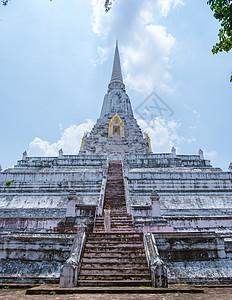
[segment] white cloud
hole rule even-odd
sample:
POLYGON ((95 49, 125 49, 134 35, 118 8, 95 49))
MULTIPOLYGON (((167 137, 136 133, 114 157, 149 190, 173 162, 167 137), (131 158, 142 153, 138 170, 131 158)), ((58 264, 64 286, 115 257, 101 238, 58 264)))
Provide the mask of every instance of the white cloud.
POLYGON ((168 89, 168 84, 170 80, 171 76, 169 72, 170 67, 169 56, 172 49, 175 43, 175 39, 172 35, 168 34, 163 26, 159 25, 147 25, 140 27, 131 40, 127 45, 122 47, 123 57, 123 69, 126 74, 125 81, 126 85, 137 91, 150 93, 155 86, 159 86, 164 89, 168 89))
POLYGON ((186 138, 182 136, 179 135, 178 130, 181 125, 181 124, 175 121, 168 121, 160 117, 156 117, 154 120, 150 121, 139 119, 137 121, 143 132, 147 131, 151 139, 151 143, 153 152, 171 152, 171 148, 174 146, 177 150, 180 150, 182 144, 187 142, 190 143, 195 142, 195 138, 186 138))
POLYGON ((104 8, 104 4, 105 0, 92 0, 92 5, 93 11, 92 20, 93 32, 98 35, 102 37, 104 39, 107 37, 110 31, 110 26, 112 15, 105 13, 104 8))
POLYGON ((184 140, 184 138, 178 135, 177 131, 180 125, 180 124, 175 121, 166 121, 162 118, 160 117, 156 117, 156 119, 151 121, 142 120, 142 119, 137 120, 140 127, 141 127, 142 131, 146 131, 148 132, 151 139, 152 148, 153 152, 170 152, 172 147, 174 146, 178 148, 177 146, 181 144, 184 140))
POLYGON ((210 160, 211 165, 216 166, 218 164, 217 160, 218 156, 218 152, 214 150, 209 150, 203 149, 203 154, 205 159, 210 160))
POLYGON ((108 56, 109 50, 107 47, 104 47, 98 46, 98 50, 97 48, 99 58, 97 60, 93 60, 91 61, 94 67, 95 67, 100 64, 101 64, 105 61, 106 61, 108 56))
POLYGON ((168 13, 178 5, 183 5, 183 0, 158 0, 154 1, 146 0, 130 0, 124 1, 120 0, 116 0, 113 7, 108 14, 104 12, 104 0, 92 0, 93 14, 92 21, 93 31, 101 38, 104 43, 104 52, 99 51, 102 47, 98 48, 99 57, 98 61, 93 61, 94 65, 101 63, 105 60, 108 54, 112 52, 112 45, 113 39, 119 38, 122 63, 125 76, 125 82, 127 86, 137 91, 146 92, 150 92, 157 86, 170 91, 170 85, 171 79, 170 70, 171 66, 170 61, 170 55, 175 43, 175 38, 169 33, 165 27, 157 23, 158 18, 167 16, 168 13), (106 51, 106 47, 111 50, 106 51))
POLYGON ((73 124, 66 128, 62 134, 61 138, 56 142, 55 143, 51 143, 47 141, 45 141, 37 137, 29 144, 29 150, 28 152, 30 156, 57 156, 58 154, 59 149, 62 148, 64 152, 64 154, 78 154, 80 148, 81 142, 81 140, 85 131, 90 131, 94 124, 92 120, 87 120, 87 122, 82 124, 78 125, 73 124))
POLYGON ((181 0, 157 0, 157 3, 160 11, 163 16, 167 16, 171 9, 173 9, 177 6, 180 5, 184 5, 184 2, 181 0))
POLYGON ((188 144, 193 143, 191 142, 196 142, 196 138, 192 137, 194 138, 187 138, 186 140, 188 144))
POLYGON ((210 159, 210 160, 216 157, 217 155, 218 157, 218 152, 214 150, 212 150, 208 151, 204 149, 203 151, 204 155, 204 156, 206 159, 210 159))

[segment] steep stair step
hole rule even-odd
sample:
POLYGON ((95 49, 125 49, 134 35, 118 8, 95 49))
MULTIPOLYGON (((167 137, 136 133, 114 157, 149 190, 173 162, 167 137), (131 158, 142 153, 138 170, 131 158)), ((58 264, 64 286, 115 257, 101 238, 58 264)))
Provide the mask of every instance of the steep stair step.
POLYGON ((150 273, 149 275, 139 274, 113 274, 110 272, 107 274, 99 274, 83 275, 80 274, 79 276, 79 280, 117 280, 149 280, 150 278, 150 273))
POLYGON ((104 218, 99 216, 95 219, 94 230, 92 234, 88 234, 87 238, 78 280, 80 286, 100 286, 102 285, 107 286, 115 285, 120 286, 120 284, 149 286, 151 285, 151 277, 146 258, 143 242, 143 238, 142 234, 134 232, 132 217, 127 214, 121 162, 119 161, 111 161, 108 170, 106 187, 104 201, 104 205, 108 203, 111 207, 111 229, 110 233, 105 233, 104 228, 104 218))
MULTIPOLYGON (((118 226, 112 226, 111 224, 110 232, 124 231, 124 232, 128 230, 132 231, 134 230, 133 226, 127 226, 129 225, 121 226, 119 229, 118 226)), ((104 230, 104 228, 103 224, 97 224, 95 227, 96 231, 97 229, 101 230, 104 230)))
POLYGON ((122 268, 120 267, 126 268, 130 268, 132 267, 137 269, 144 268, 147 266, 146 262, 139 262, 133 261, 133 265, 131 261, 125 262, 107 262, 103 261, 103 262, 94 261, 92 262, 87 262, 83 267, 82 265, 83 270, 85 267, 89 267, 98 268, 99 266, 113 268, 122 268))
POLYGON ((123 281, 116 280, 118 281, 114 280, 110 281, 111 280, 105 280, 107 281, 101 280, 96 281, 94 280, 82 280, 78 281, 78 283, 79 286, 113 286, 124 287, 135 286, 151 286, 151 280, 132 280, 134 281, 128 280, 121 280, 123 281))
POLYGON ((128 269, 123 268, 111 269, 108 268, 104 269, 103 268, 95 269, 83 268, 79 274, 79 275, 92 276, 92 274, 99 275, 97 276, 104 275, 121 275, 119 276, 126 275, 130 275, 132 274, 140 276, 146 276, 146 275, 150 276, 150 272, 144 268, 139 270, 139 273, 137 269, 127 268, 128 269))
MULTIPOLYGON (((137 267, 132 266, 126 267, 124 266, 121 268, 117 266, 114 267, 110 266, 107 267, 99 265, 98 268, 98 270, 102 270, 103 271, 108 270, 106 271, 112 270, 121 272, 126 271, 130 270, 128 271, 132 272, 130 271, 133 270, 138 271, 137 267)), ((96 271, 96 268, 92 266, 92 268, 90 265, 89 267, 85 267, 81 270, 84 271, 91 270, 92 272, 92 270, 96 271)), ((147 273, 149 273, 149 270, 145 267, 140 267, 139 272, 143 271, 147 273)))
POLYGON ((83 257, 82 262, 84 268, 84 263, 104 263, 108 265, 113 264, 117 264, 115 263, 122 264, 127 264, 136 263, 141 265, 142 264, 146 264, 147 266, 147 263, 145 259, 145 257, 143 261, 141 257, 131 257, 127 256, 127 257, 90 257, 83 257))
MULTIPOLYGON (((123 230, 119 231, 122 233, 127 232, 132 232, 133 234, 134 230, 135 229, 129 229, 131 230, 127 229, 129 230, 123 230)), ((104 233, 105 232, 103 228, 102 229, 98 229, 94 231, 97 233, 104 233)), ((120 232, 117 230, 113 231, 112 229, 111 231, 112 233, 116 232, 120 232)))
MULTIPOLYGON (((118 226, 118 224, 120 225, 122 223, 126 223, 133 224, 133 223, 132 219, 129 218, 125 219, 127 218, 122 219, 116 218, 118 217, 111 216, 110 221, 111 219, 111 223, 117 223, 118 226)), ((103 218, 101 219, 97 219, 95 222, 95 224, 104 223, 104 219, 103 218)))
POLYGON ((123 245, 132 245, 130 244, 135 245, 141 245, 141 241, 139 240, 129 240, 123 241, 105 240, 100 241, 92 240, 88 240, 87 245, 86 243, 86 247, 88 245, 96 245, 94 246, 99 245, 103 246, 106 245, 118 245, 116 246, 123 245))
POLYGON ((94 242, 98 243, 105 242, 123 242, 123 243, 127 242, 131 242, 133 241, 142 243, 144 241, 139 238, 141 237, 130 238, 132 237, 117 237, 117 236, 113 238, 105 237, 99 237, 95 236, 97 237, 93 239, 88 239, 88 242, 94 242))
POLYGON ((131 233, 113 233, 115 234, 109 233, 105 233, 105 231, 103 235, 103 233, 95 234, 97 233, 89 233, 87 238, 89 239, 91 238, 95 239, 102 238, 112 239, 119 238, 132 238, 136 237, 137 238, 141 238, 141 241, 143 241, 143 238, 141 233, 135 233, 137 232, 131 233))
POLYGON ((143 252, 141 249, 140 251, 136 249, 135 251, 127 251, 127 253, 124 252, 126 251, 103 251, 92 251, 88 249, 83 257, 88 258, 125 258, 127 257, 132 258, 138 257, 142 258, 145 257, 143 252))

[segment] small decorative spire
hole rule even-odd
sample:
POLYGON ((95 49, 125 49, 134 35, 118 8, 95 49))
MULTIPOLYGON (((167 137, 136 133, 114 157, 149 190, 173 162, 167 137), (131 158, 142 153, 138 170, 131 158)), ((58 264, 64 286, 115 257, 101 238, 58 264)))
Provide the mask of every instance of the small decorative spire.
POLYGON ((58 158, 62 158, 63 154, 63 152, 62 147, 58 152, 58 158))
POLYGON ((144 134, 145 136, 148 140, 149 147, 151 154, 152 152, 151 143, 151 139, 147 131, 145 131, 144 134))
POLYGON ((22 159, 25 160, 26 160, 26 158, 28 155, 27 151, 25 151, 24 150, 22 159))
POLYGON ((172 157, 175 158, 176 158, 176 148, 174 147, 173 146, 171 150, 172 153, 172 157))
POLYGON ((198 154, 200 157, 200 159, 204 160, 202 159, 204 159, 203 152, 201 149, 199 149, 198 154))
POLYGON ((232 162, 231 162, 228 168, 230 172, 231 170, 232 172, 232 162))
POLYGON ((84 142, 86 135, 87 137, 88 131, 85 131, 83 136, 82 139, 80 149, 81 152, 82 150, 82 149, 84 142))

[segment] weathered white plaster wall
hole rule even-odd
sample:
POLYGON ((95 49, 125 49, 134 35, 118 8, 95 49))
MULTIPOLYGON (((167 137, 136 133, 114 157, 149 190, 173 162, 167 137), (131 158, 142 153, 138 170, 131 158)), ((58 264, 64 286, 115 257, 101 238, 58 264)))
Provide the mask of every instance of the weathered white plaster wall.
POLYGON ((194 282, 198 283, 211 282, 219 283, 221 278, 228 278, 228 279, 232 277, 232 264, 230 260, 226 260, 203 261, 195 261, 173 262, 167 262, 167 265, 169 282, 174 282, 176 283, 181 282, 194 282))
POLYGON ((189 195, 161 195, 160 198, 161 205, 161 209, 216 209, 232 209, 232 193, 230 194, 211 194, 201 195, 197 194, 189 195))
POLYGON ((56 217, 50 218, 36 218, 38 217, 25 218, 13 217, 15 218, 5 217, 1 218, 0 219, 0 228, 4 231, 11 230, 13 229, 15 231, 19 230, 23 230, 34 231, 34 232, 39 231, 44 231, 49 230, 47 231, 52 231, 52 229, 58 225, 58 223, 63 219, 61 218, 54 218, 56 217))
MULTIPOLYGON (((51 209, 52 208, 56 208, 60 209, 62 208, 66 209, 68 198, 67 200, 67 195, 11 195, 0 195, 0 210, 3 209, 9 209, 16 208, 14 209, 27 208, 47 208, 51 209)), ((78 195, 78 202, 82 202, 86 204, 96 204, 99 196, 97 195, 90 195, 88 196, 78 195)))
POLYGON ((0 209, 9 208, 18 208, 16 209, 25 208, 66 208, 67 204, 67 196, 65 195, 58 195, 60 196, 54 195, 21 195, 23 196, 17 195, 0 195, 0 209))
POLYGON ((10 180, 14 180, 17 182, 39 182, 40 184, 48 182, 67 181, 97 181, 102 179, 102 169, 86 168, 74 168, 70 169, 66 168, 58 169, 49 168, 45 168, 41 170, 17 170, 11 169, 6 172, 0 174, 0 182, 4 183, 10 180))
MULTIPOLYGON (((160 192, 160 201, 161 209, 165 210, 188 209, 232 209, 232 194, 216 194, 218 193, 210 194, 211 193, 205 194, 195 194, 197 193, 189 194, 179 194, 177 193, 169 195, 164 195, 160 192)), ((135 204, 150 205, 150 199, 149 195, 145 196, 139 195, 130 195, 131 202, 135 204)))
POLYGON ((60 275, 60 269, 62 264, 68 257, 73 243, 74 235, 69 234, 24 234, 26 233, 18 234, 14 234, 2 234, 0 238, 0 281, 3 282, 42 282, 40 283, 48 281, 57 283, 60 275))

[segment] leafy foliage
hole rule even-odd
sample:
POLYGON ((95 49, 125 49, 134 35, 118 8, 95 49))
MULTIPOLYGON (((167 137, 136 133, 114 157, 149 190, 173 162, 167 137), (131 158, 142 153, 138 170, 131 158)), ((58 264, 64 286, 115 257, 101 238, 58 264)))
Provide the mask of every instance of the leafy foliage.
POLYGON ((105 0, 105 5, 104 3, 105 11, 106 12, 107 12, 111 9, 112 5, 112 4, 114 0, 105 0))
POLYGON ((6 6, 8 4, 9 0, 1 0, 2 4, 2 5, 6 6))
POLYGON ((58 294, 54 291, 51 291, 50 293, 51 295, 55 295, 58 294))
POLYGON ((209 4, 211 9, 214 13, 214 17, 219 20, 220 23, 222 28, 220 28, 218 36, 219 36, 219 43, 218 43, 213 47, 212 52, 215 54, 219 52, 225 51, 228 52, 232 47, 232 0, 209 0, 208 3, 209 4))
POLYGON ((9 187, 11 184, 12 182, 13 184, 14 180, 11 180, 6 182, 6 186, 9 187))
MULTIPOLYGON (((212 49, 212 53, 215 54, 222 51, 229 52, 232 48, 232 0, 210 0, 206 3, 208 3, 211 9, 214 13, 214 17, 220 22, 221 26, 219 30, 218 36, 219 38, 219 42, 214 45, 212 49)), ((232 74, 230 80, 232 83, 232 74)))
MULTIPOLYGON (((106 13, 107 12, 111 9, 112 5, 112 2, 115 0, 105 0, 105 4, 104 5, 106 13)), ((2 5, 6 6, 8 4, 9 0, 0 0, 2 4, 2 5)), ((51 1, 53 0, 49 0, 51 1)))

